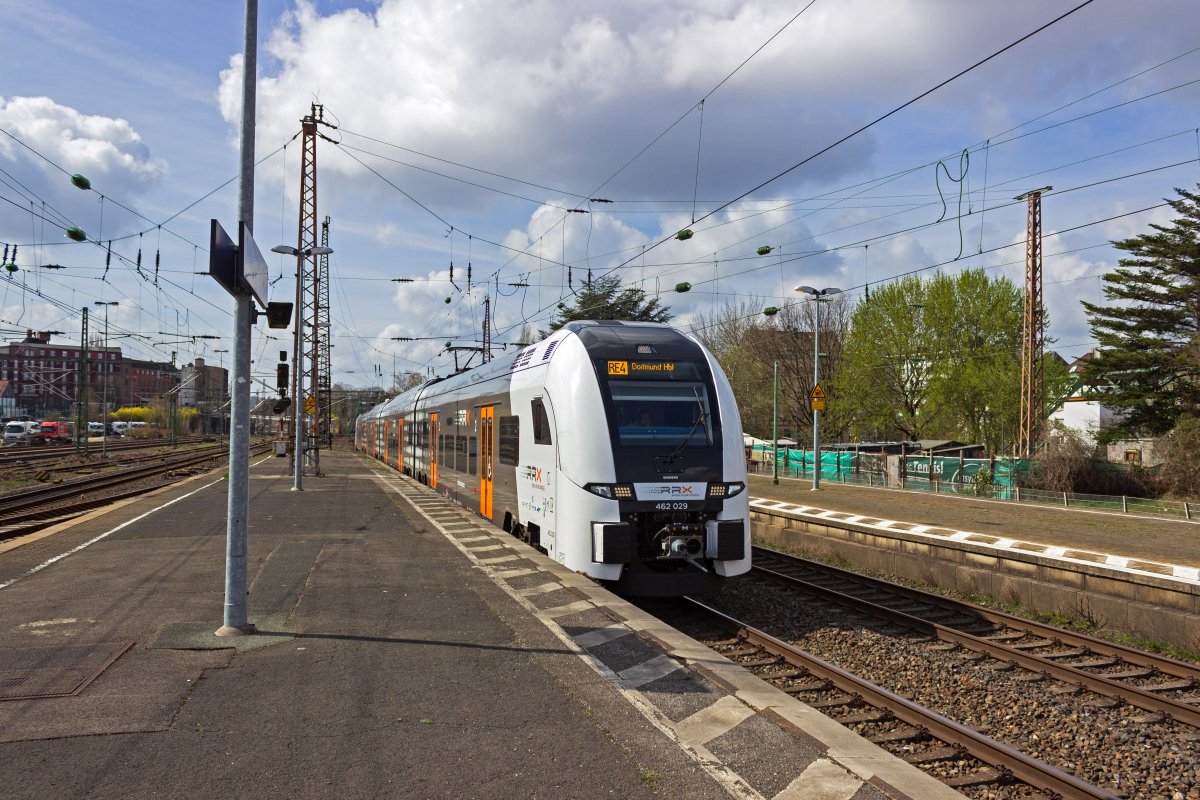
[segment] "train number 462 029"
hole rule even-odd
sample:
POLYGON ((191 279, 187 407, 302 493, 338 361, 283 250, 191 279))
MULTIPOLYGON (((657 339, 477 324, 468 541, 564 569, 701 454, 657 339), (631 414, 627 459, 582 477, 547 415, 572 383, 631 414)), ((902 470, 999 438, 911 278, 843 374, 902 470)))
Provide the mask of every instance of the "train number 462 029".
POLYGON ((655 505, 656 510, 688 510, 690 505, 686 502, 660 502, 655 505))

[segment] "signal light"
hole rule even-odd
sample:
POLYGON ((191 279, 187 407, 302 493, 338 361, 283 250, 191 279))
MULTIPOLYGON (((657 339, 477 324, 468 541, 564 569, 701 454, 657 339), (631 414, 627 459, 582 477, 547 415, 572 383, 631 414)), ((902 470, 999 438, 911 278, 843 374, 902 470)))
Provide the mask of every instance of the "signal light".
POLYGON ((277 389, 282 395, 286 392, 289 385, 289 365, 286 362, 277 364, 276 376, 277 382, 277 389))
POLYGON ((273 412, 276 414, 282 414, 291 406, 291 398, 284 397, 276 401, 273 406, 273 412))

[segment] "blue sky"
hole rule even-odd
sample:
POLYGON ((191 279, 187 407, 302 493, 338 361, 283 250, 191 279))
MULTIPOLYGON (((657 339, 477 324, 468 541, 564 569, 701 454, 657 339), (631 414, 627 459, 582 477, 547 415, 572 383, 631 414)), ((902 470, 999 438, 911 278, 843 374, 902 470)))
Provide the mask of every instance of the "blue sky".
MULTIPOLYGON (((960 79, 712 216, 705 215, 1074 6, 1074 1, 819 0, 789 24, 806 3, 693 0, 585 2, 288 2, 264 0, 260 4, 258 132, 255 236, 261 247, 296 243, 299 146, 290 140, 313 101, 339 126, 318 147, 319 215, 331 217, 334 380, 351 386, 388 385, 394 369, 448 371, 453 361, 435 353, 448 337, 463 345, 478 337, 485 294, 493 301, 496 341, 515 341, 524 325, 544 328, 554 308, 580 280, 618 268, 622 278, 662 297, 683 325, 732 301, 752 307, 795 301, 794 285, 839 286, 852 292, 909 271, 983 267, 1021 283, 1025 212, 1012 198, 1025 190, 1053 184, 1044 202, 1046 298, 1054 347, 1070 360, 1092 346, 1079 299, 1101 299, 1101 276, 1118 258, 1108 242, 1170 219, 1169 209, 1141 211, 1200 181, 1200 51, 1195 51, 1200 9, 1192 0, 1098 0, 960 79), (687 243, 668 238, 683 226, 697 232, 687 243)), ((231 300, 205 276, 208 220, 236 228, 236 181, 195 203, 236 174, 243 3, 232 0, 199 3, 0 1, 8 26, 0 109, 0 241, 19 244, 19 272, 0 280, 0 330, 79 330, 79 307, 116 299, 109 323, 124 348, 141 357, 224 360, 231 330, 231 300), (102 243, 69 243, 57 219, 69 219, 102 243), (74 190, 62 170, 87 174, 95 192, 74 190), (140 245, 144 277, 132 266, 140 245), (158 254, 158 286, 149 273, 158 254)), ((291 338, 260 326, 254 344, 255 372, 268 381, 275 355, 291 338)), ((271 256, 277 299, 292 299, 294 261, 271 256)))

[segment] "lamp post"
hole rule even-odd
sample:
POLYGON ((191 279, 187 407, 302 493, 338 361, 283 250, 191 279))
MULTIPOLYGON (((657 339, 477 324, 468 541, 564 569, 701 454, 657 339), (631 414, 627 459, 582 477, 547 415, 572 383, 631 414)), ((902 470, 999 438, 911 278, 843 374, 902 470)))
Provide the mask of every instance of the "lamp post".
MULTIPOLYGON (((825 296, 841 293, 841 288, 829 287, 821 290, 805 285, 795 287, 795 291, 812 295, 815 302, 814 333, 814 392, 819 385, 820 378, 819 363, 820 352, 819 345, 820 304, 825 296)), ((819 427, 820 409, 814 408, 812 412, 813 418, 813 455, 814 459, 812 489, 817 491, 820 487, 820 440, 819 427)))
POLYGON ((105 326, 104 331, 104 345, 102 357, 103 362, 102 375, 102 417, 103 421, 102 442, 102 457, 107 459, 107 439, 108 433, 107 410, 107 377, 110 364, 108 349, 108 307, 118 305, 118 301, 94 301, 94 305, 104 307, 105 326))
MULTIPOLYGON (((288 255, 294 255, 297 259, 297 278, 294 329, 292 422, 294 429, 294 451, 293 455, 294 477, 293 491, 302 491, 302 475, 303 439, 304 425, 301 416, 303 412, 302 401, 303 379, 302 374, 303 354, 302 350, 303 308, 304 260, 313 256, 328 255, 333 254, 333 249, 325 246, 315 246, 301 249, 285 245, 272 246, 272 252, 288 255)), ((316 387, 311 387, 315 397, 316 387)))

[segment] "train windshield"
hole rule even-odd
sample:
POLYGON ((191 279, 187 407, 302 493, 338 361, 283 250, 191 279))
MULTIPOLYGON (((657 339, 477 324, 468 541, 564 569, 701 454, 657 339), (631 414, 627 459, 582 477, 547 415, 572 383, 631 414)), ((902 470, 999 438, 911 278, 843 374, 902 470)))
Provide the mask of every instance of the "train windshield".
POLYGON ((613 381, 609 383, 620 444, 624 446, 669 447, 707 447, 713 443, 712 415, 706 386, 702 382, 637 380, 633 381, 613 381))

